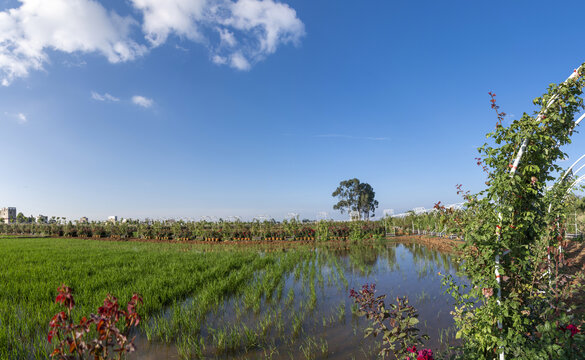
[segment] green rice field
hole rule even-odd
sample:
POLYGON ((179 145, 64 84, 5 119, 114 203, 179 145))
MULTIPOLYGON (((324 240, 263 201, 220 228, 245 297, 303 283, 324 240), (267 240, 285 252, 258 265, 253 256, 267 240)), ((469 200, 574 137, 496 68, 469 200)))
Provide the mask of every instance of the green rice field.
POLYGON ((380 292, 395 296, 408 295, 421 314, 424 331, 445 342, 452 337, 449 297, 443 294, 436 271, 455 273, 456 264, 450 256, 418 245, 406 245, 383 241, 364 245, 334 244, 328 246, 242 245, 175 243, 157 243, 45 238, 0 238, 0 355, 0 359, 46 359, 51 350, 46 338, 50 317, 62 309, 54 303, 58 285, 64 283, 72 288, 76 301, 75 314, 78 318, 96 311, 108 293, 114 294, 124 305, 135 291, 142 295, 145 304, 139 311, 143 318, 136 339, 138 350, 129 358, 138 359, 244 358, 303 359, 329 358, 334 359, 360 358, 375 359, 379 344, 373 339, 363 339, 364 320, 352 314, 355 309, 348 296, 348 288, 357 288, 366 282, 377 282, 380 292))

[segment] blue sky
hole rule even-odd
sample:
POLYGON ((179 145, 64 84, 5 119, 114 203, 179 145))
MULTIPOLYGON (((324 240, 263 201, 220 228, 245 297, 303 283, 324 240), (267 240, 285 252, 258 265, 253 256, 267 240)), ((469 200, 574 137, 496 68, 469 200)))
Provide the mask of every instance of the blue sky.
MULTIPOLYGON (((582 26, 573 15, 584 12, 585 2, 567 0, 560 5, 537 1, 447 2, 425 1, 337 1, 209 0, 130 0, 126 1, 54 0, 0 1, 0 136, 2 147, 0 206, 15 206, 24 213, 102 219, 112 215, 135 218, 237 216, 247 219, 262 214, 281 219, 291 211, 312 219, 323 210, 336 219, 346 217, 334 212, 332 193, 341 180, 356 177, 372 185, 380 204, 377 217, 387 208, 399 212, 420 206, 460 202, 454 187, 460 183, 474 192, 482 188, 483 175, 474 160, 487 132, 492 130, 497 119, 489 105, 488 91, 495 91, 501 109, 514 117, 533 110, 532 99, 542 93, 550 82, 562 82, 585 58, 581 40, 582 26)), ((574 159, 585 152, 585 137, 578 133, 567 150, 574 159)))

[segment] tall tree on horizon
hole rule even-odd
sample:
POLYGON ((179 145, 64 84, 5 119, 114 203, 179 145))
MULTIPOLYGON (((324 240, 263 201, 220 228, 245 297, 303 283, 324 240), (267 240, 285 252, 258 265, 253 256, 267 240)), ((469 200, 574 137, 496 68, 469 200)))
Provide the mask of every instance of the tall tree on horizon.
POLYGON ((358 218, 368 220, 370 216, 375 216, 375 210, 378 206, 378 202, 375 198, 375 193, 373 190, 372 186, 367 183, 361 183, 359 179, 354 178, 347 180, 341 181, 339 186, 332 194, 333 197, 338 197, 339 201, 333 207, 334 210, 340 210, 342 214, 346 211, 349 213, 353 211, 358 212, 358 218))

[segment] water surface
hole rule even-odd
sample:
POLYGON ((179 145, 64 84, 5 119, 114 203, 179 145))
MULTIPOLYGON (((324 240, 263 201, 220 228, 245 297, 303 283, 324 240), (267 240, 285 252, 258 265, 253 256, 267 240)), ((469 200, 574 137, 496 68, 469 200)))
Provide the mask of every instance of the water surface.
POLYGON ((363 333, 369 321, 354 314, 355 306, 349 295, 349 289, 359 289, 366 283, 376 283, 377 295, 386 294, 386 304, 394 302, 396 297, 407 296, 419 313, 421 332, 430 336, 426 346, 438 351, 453 339, 452 298, 444 293, 439 273, 455 275, 458 265, 454 255, 417 244, 403 244, 391 242, 380 242, 376 244, 321 246, 315 248, 285 249, 278 256, 268 251, 265 256, 277 256, 280 272, 259 271, 250 281, 244 293, 226 298, 204 314, 197 311, 198 298, 194 297, 171 310, 149 325, 169 334, 166 338, 152 336, 150 343, 143 334, 137 338, 138 351, 130 358, 143 360, 193 358, 252 359, 262 358, 281 359, 375 359, 380 345, 380 338, 364 338, 363 333), (195 321, 202 323, 194 330, 186 330, 195 321), (292 255, 297 263, 290 264, 292 255))

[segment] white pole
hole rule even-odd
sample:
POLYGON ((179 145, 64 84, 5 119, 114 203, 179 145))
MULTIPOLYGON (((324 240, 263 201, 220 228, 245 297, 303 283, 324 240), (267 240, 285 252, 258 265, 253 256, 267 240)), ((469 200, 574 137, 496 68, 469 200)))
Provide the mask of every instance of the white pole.
MULTIPOLYGON (((518 165, 522 157, 526 147, 528 139, 526 137, 522 143, 519 151, 516 158, 510 171, 512 177, 515 173, 518 165)), ((540 121, 543 117, 545 112, 559 96, 555 94, 547 103, 545 107, 539 114, 537 117, 537 121, 540 121)), ((566 83, 570 80, 579 76, 579 71, 581 68, 581 66, 573 72, 561 85, 566 83)), ((576 125, 582 120, 585 114, 580 118, 579 118, 575 124, 576 125)))
POLYGON ((585 154, 584 154, 574 162, 565 172, 561 178, 560 181, 564 180, 564 179, 576 164, 584 158, 585 158, 585 154))
POLYGON ((575 123, 575 125, 578 125, 585 117, 585 112, 584 114, 579 117, 579 118, 575 123))
POLYGON ((576 174, 578 174, 584 167, 585 169, 585 164, 581 166, 580 167, 572 173, 576 176, 576 174))
MULTIPOLYGON (((528 138, 524 138, 521 145, 517 155, 514 161, 510 170, 510 177, 513 177, 516 171, 522 157, 524 153, 528 142, 528 138)), ((495 274, 498 285, 498 296, 497 301, 499 307, 501 304, 501 289, 499 269, 500 263, 500 256, 498 253, 495 257, 495 274)), ((545 107, 539 114, 537 118, 537 122, 543 119, 544 113, 548 108, 559 96, 555 94, 547 103, 545 107)), ((562 83, 564 84, 571 79, 578 77, 581 66, 576 70, 562 83)), ((503 347, 501 347, 499 355, 499 360, 505 360, 505 352, 503 347)), ((501 319, 498 319, 498 329, 503 330, 501 319)), ((498 231, 497 238, 497 242, 501 241, 500 240, 500 228, 498 231)), ((502 216, 499 212, 500 227, 502 223, 502 216)), ((582 120, 582 116, 575 125, 582 120)))

